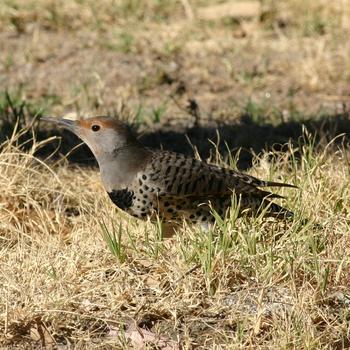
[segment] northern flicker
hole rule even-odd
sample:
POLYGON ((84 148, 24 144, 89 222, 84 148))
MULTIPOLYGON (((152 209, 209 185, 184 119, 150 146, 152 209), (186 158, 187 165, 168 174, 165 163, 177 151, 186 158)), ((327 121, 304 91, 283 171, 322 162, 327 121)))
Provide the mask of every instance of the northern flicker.
POLYGON ((271 198, 282 198, 280 196, 261 189, 267 187, 295 187, 295 186, 278 182, 264 181, 228 168, 224 168, 173 152, 148 149, 141 144, 126 125, 116 119, 108 117, 97 117, 75 121, 61 118, 44 117, 43 120, 55 123, 59 126, 71 131, 84 141, 92 151, 98 162, 103 184, 110 198, 115 205, 129 214, 137 218, 154 220, 158 217, 167 224, 178 224, 185 220, 192 224, 200 223, 205 225, 214 222, 213 210, 223 217, 228 209, 232 204, 232 196, 236 196, 240 213, 245 212, 255 214, 264 209, 266 215, 281 218, 289 218, 293 216, 292 212, 270 201, 271 198))

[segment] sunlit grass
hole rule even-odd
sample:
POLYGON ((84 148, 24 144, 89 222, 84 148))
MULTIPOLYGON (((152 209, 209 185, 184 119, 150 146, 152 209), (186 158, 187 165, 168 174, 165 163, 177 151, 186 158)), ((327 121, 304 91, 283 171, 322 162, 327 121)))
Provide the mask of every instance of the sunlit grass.
MULTIPOLYGON (((196 19, 197 8, 225 2, 204 0, 175 1, 107 0, 5 0, 0 2, 0 65, 2 89, 0 103, 0 348, 119 348, 126 349, 135 344, 136 334, 151 337, 148 346, 160 348, 159 340, 171 340, 171 348, 235 349, 343 349, 350 345, 349 311, 350 297, 350 188, 349 153, 346 136, 336 134, 348 130, 348 93, 350 62, 348 34, 350 15, 347 1, 275 1, 263 0, 261 16, 236 21, 228 18, 207 22, 196 19), (157 129, 178 133, 189 133, 207 143, 204 128, 230 125, 235 136, 213 137, 210 157, 211 162, 237 169, 241 159, 255 150, 249 173, 260 178, 295 184, 299 189, 280 189, 279 193, 287 198, 277 201, 295 213, 293 220, 279 222, 259 216, 254 218, 238 217, 237 200, 224 218, 213 212, 217 222, 209 230, 184 224, 174 236, 168 238, 161 222, 153 224, 136 220, 117 210, 104 191, 96 168, 73 166, 65 157, 53 158, 41 150, 57 148, 56 137, 42 141, 44 131, 32 119, 44 113, 59 115, 72 110, 79 114, 112 114, 132 123, 143 132, 157 129), (188 98, 199 104, 199 118, 188 112, 188 98), (254 147, 259 138, 267 142, 268 151, 262 152, 263 146, 254 147), (186 17, 186 2, 192 7, 194 19, 186 17), (218 152, 226 142, 225 155, 218 152)), ((66 135, 64 141, 67 151, 73 141, 66 135)))
MULTIPOLYGON (((15 148, 16 137, 2 146, 0 157, 1 171, 1 257, 2 261, 0 295, 2 344, 24 343, 41 345, 43 341, 65 343, 67 339, 88 349, 95 342, 123 346, 123 337, 107 337, 110 325, 133 319, 141 325, 152 315, 154 326, 151 331, 170 338, 177 333, 181 344, 201 343, 209 347, 233 344, 238 347, 253 343, 255 347, 327 347, 346 337, 348 332, 347 311, 349 272, 349 222, 348 151, 329 145, 327 151, 319 152, 311 137, 298 151, 303 156, 295 159, 296 148, 269 162, 269 172, 274 177, 298 184, 300 190, 285 189, 283 193, 289 199, 287 206, 295 211, 295 218, 287 223, 262 218, 238 218, 235 203, 225 219, 217 216, 216 224, 207 232, 198 227, 185 227, 171 238, 163 238, 160 224, 155 226, 132 219, 121 213, 111 204, 99 183, 98 174, 91 170, 68 169, 65 165, 53 168, 33 157, 34 148, 24 153, 15 148), (37 330, 45 327, 46 338, 37 330)), ((254 176, 267 177, 266 158, 255 158, 254 176)), ((32 148, 41 147, 41 143, 34 143, 32 148)))

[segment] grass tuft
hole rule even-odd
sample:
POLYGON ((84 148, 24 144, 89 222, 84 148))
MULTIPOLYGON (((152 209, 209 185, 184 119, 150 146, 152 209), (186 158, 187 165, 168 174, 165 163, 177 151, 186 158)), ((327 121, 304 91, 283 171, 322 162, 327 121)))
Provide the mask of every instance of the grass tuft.
POLYGON ((119 263, 124 263, 126 259, 126 254, 125 249, 122 244, 122 236, 123 228, 121 224, 120 223, 118 227, 117 230, 113 224, 111 229, 108 229, 104 221, 103 223, 103 220, 100 224, 102 232, 102 236, 108 247, 111 253, 117 258, 119 263))

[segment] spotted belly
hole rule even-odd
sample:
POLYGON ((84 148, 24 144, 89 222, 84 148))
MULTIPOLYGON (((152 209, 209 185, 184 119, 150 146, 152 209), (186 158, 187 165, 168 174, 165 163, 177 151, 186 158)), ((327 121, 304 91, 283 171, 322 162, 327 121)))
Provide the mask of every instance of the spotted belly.
POLYGON ((114 190, 108 193, 111 200, 116 206, 134 217, 145 220, 149 218, 154 221, 158 215, 160 219, 169 222, 180 222, 184 219, 194 224, 200 222, 213 222, 212 208, 222 216, 231 203, 230 195, 223 198, 218 198, 210 200, 200 200, 193 198, 186 198, 179 201, 176 197, 161 195, 151 196, 141 190, 135 193, 133 190, 127 188, 119 190, 114 190))

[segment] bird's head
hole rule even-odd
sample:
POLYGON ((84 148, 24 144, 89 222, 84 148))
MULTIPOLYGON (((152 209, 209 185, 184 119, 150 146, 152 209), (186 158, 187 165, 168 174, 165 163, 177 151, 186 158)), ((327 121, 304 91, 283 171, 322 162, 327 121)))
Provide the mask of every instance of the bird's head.
POLYGON ((72 120, 63 118, 47 117, 42 117, 41 120, 54 123, 59 126, 72 132, 85 142, 94 154, 98 161, 99 160, 112 156, 119 151, 138 143, 127 125, 114 118, 108 117, 94 117, 86 119, 72 120))

